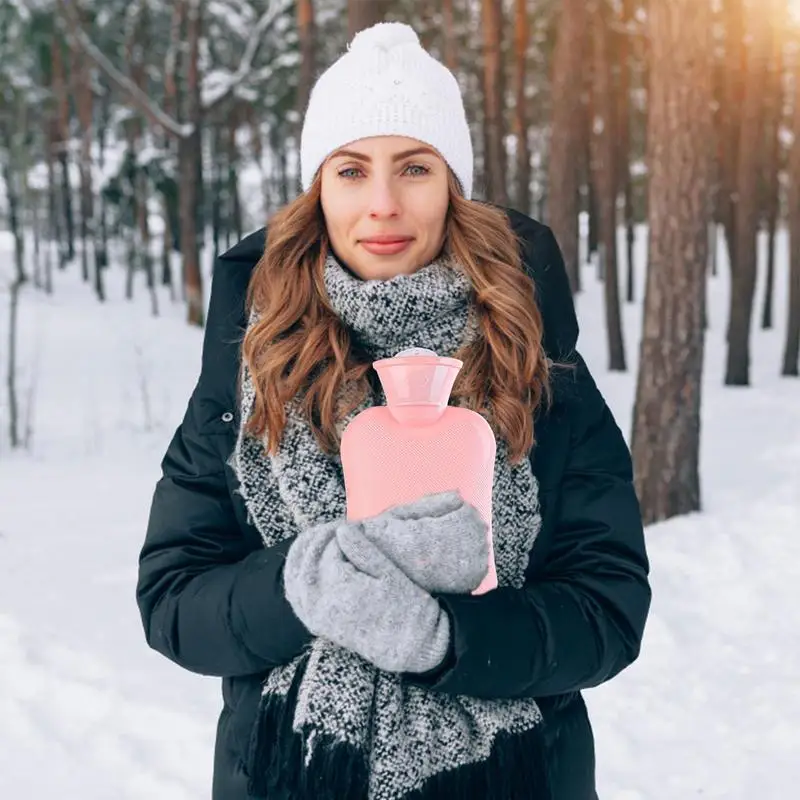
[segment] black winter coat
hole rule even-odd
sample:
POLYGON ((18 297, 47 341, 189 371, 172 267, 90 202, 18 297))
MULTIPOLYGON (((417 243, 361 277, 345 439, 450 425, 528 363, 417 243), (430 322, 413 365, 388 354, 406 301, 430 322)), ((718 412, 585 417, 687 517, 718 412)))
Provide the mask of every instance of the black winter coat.
MULTIPOLYGON (((453 647, 445 667, 431 676, 409 677, 442 692, 497 698, 537 697, 545 720, 555 800, 590 800, 596 797, 593 737, 580 691, 610 679, 637 658, 649 605, 648 565, 638 504, 632 484, 631 457, 622 435, 575 346, 578 328, 561 254, 550 229, 511 210, 507 213, 523 243, 525 265, 534 278, 544 319, 545 347, 550 358, 573 363, 573 370, 556 370, 553 406, 536 420, 532 465, 540 487, 542 526, 531 556, 524 589, 501 588, 482 596, 443 596, 453 623, 453 647)), ((199 380, 163 461, 140 561, 137 597, 148 645, 188 670, 221 677, 224 705, 218 722, 212 800, 245 800, 248 742, 265 673, 294 658, 311 637, 284 598, 280 571, 288 543, 265 549, 237 493, 235 476, 228 464, 240 420, 237 398, 240 341, 245 327, 244 298, 250 275, 263 250, 266 232, 253 233, 219 258, 214 272, 199 380)))

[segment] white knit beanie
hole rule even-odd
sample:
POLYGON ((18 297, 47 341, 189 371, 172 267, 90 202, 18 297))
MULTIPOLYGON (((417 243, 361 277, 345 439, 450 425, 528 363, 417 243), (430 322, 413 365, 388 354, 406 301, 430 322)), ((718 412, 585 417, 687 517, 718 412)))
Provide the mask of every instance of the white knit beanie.
POLYGON ((357 33, 345 54, 321 75, 312 90, 302 129, 300 152, 302 189, 306 192, 313 182, 316 172, 328 156, 341 147, 359 139, 382 135, 404 136, 420 140, 439 152, 460 182, 465 198, 471 199, 473 178, 473 149, 462 98, 457 80, 449 70, 424 50, 415 31, 407 25, 399 23, 379 23, 357 33))

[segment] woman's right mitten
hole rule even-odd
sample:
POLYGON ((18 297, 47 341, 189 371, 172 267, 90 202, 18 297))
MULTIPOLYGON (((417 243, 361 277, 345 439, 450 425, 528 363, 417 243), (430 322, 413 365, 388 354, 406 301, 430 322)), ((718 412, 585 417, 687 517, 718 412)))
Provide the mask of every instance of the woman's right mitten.
POLYGON ((489 547, 487 526, 476 509, 470 504, 465 502, 457 491, 428 495, 411 503, 395 506, 376 516, 361 521, 365 535, 398 567, 419 586, 429 592, 465 594, 475 590, 488 572, 489 547))

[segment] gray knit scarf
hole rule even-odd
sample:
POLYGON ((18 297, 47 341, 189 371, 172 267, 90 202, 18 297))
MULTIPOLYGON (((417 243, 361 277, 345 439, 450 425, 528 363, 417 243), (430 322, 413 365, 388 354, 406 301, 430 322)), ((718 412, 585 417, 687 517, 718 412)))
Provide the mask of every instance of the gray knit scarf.
MULTIPOLYGON (((322 638, 315 638, 309 648, 292 662, 271 671, 265 681, 249 759, 250 792, 257 796, 271 796, 273 789, 294 800, 428 800, 548 798, 541 734, 542 716, 534 699, 499 700, 446 695, 409 683, 399 675, 381 671, 361 657, 322 638)), ((426 347, 448 357, 479 335, 470 280, 457 264, 439 259, 414 273, 383 281, 358 279, 330 256, 325 266, 325 285, 333 309, 350 330, 355 343, 373 359, 388 357, 408 347, 426 347)), ((296 400, 289 404, 286 430, 277 455, 267 456, 263 443, 240 431, 232 461, 248 511, 267 548, 316 524, 347 516, 341 462, 321 452, 296 400)), ((505 443, 499 437, 493 491, 493 529, 499 586, 522 587, 531 549, 541 526, 537 485, 527 458, 518 466, 509 465, 505 443)), ((251 415, 254 388, 246 368, 243 372, 241 424, 251 415)), ((340 431, 364 407, 385 402, 379 389, 341 422, 340 431)))

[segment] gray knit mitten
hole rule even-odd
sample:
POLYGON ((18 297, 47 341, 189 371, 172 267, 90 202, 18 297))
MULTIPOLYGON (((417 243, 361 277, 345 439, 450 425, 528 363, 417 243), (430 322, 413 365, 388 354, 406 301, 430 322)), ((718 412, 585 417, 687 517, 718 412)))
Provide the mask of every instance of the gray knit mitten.
POLYGON ((411 503, 393 507, 379 515, 363 520, 364 535, 372 542, 398 567, 419 586, 429 592, 467 594, 478 587, 488 571, 489 549, 486 524, 473 506, 463 500, 457 490, 425 496, 411 503))
POLYGON ((426 672, 438 666, 446 655, 450 640, 450 624, 448 615, 431 595, 413 582, 364 535, 363 525, 355 522, 337 521, 316 526, 301 533, 289 549, 284 569, 285 594, 298 617, 314 635, 324 637, 345 648, 354 651, 382 670, 393 672, 426 672))

